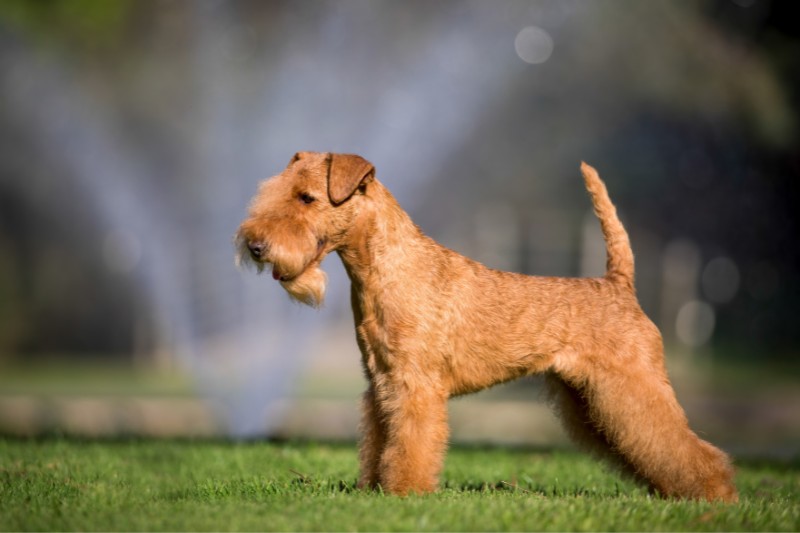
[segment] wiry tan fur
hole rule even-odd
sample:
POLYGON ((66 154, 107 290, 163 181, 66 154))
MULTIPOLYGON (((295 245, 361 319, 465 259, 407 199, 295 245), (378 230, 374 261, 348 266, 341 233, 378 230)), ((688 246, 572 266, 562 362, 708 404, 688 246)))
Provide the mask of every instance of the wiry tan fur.
POLYGON ((581 169, 608 247, 608 272, 603 278, 581 279, 531 276, 493 270, 445 248, 424 235, 375 176, 373 166, 360 156, 299 152, 283 172, 262 184, 236 237, 241 260, 273 265, 273 275, 295 300, 319 306, 325 291, 325 277, 318 264, 329 251, 339 253, 351 282, 351 299, 359 348, 369 386, 364 395, 359 485, 401 494, 436 490, 448 439, 447 399, 527 375, 545 372, 552 399, 570 435, 580 444, 609 460, 665 496, 696 499, 737 501, 732 469, 726 455, 691 432, 664 369, 662 336, 642 311, 635 296, 633 257, 628 238, 596 170, 584 163, 581 169))

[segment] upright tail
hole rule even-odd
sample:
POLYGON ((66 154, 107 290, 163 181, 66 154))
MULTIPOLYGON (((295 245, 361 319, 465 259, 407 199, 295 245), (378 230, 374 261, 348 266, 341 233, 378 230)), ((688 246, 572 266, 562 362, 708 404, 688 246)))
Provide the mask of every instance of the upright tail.
POLYGON ((606 244, 607 254, 607 266, 606 279, 623 284, 633 290, 634 286, 634 259, 628 235, 617 216, 616 209, 609 197, 605 185, 594 168, 582 161, 581 168, 587 190, 591 196, 595 213, 599 219, 606 244))

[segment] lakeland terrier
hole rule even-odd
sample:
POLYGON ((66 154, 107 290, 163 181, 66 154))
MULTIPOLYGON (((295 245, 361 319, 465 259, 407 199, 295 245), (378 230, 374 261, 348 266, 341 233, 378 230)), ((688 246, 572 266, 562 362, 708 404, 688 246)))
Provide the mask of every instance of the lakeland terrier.
POLYGON ((378 487, 395 494, 422 493, 436 490, 448 442, 447 399, 528 375, 544 373, 551 398, 570 436, 580 444, 666 497, 732 501, 738 500, 728 456, 693 433, 665 372, 662 335, 639 307, 635 294, 633 257, 628 236, 597 172, 585 163, 580 167, 607 245, 607 273, 601 278, 540 277, 493 270, 448 249, 423 234, 375 175, 374 166, 357 155, 299 152, 282 173, 262 183, 236 236, 239 260, 254 264, 260 270, 271 264, 272 275, 294 299, 316 307, 322 303, 327 279, 319 264, 327 253, 337 251, 351 281, 351 299, 358 345, 369 386, 363 397, 359 487, 378 487))

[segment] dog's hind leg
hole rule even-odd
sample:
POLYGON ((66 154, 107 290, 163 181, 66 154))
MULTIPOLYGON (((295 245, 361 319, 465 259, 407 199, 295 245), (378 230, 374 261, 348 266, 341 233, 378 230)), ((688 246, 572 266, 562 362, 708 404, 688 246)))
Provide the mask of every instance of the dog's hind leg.
POLYGON ((624 475, 631 478, 640 483, 649 485, 646 480, 637 474, 635 469, 620 453, 615 450, 603 432, 598 429, 591 416, 588 403, 582 391, 565 381, 553 372, 547 372, 545 376, 547 398, 559 418, 563 428, 572 441, 581 449, 604 461, 624 475))
POLYGON ((562 415, 566 404, 567 428, 583 427, 573 434, 578 440, 607 449, 620 456, 624 469, 646 480, 663 495, 682 498, 733 501, 738 500, 733 482, 733 472, 726 454, 699 438, 689 427, 686 417, 675 396, 662 365, 654 363, 654 359, 632 348, 617 356, 614 361, 594 362, 589 365, 585 360, 576 373, 567 368, 556 369, 563 384, 560 392, 562 415))

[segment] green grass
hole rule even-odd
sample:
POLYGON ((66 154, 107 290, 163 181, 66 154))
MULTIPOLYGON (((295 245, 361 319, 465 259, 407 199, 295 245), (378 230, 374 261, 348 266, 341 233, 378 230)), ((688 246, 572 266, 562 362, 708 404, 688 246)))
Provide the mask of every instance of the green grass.
POLYGON ((606 472, 599 464, 581 454, 567 451, 522 450, 455 446, 449 453, 440 493, 402 498, 354 489, 357 468, 355 446, 330 444, 160 440, 87 440, 64 438, 21 439, 0 437, 0 530, 197 530, 377 530, 702 530, 800 530, 800 462, 740 461, 738 481, 742 502, 736 505, 667 501, 648 496, 646 492, 606 472))

